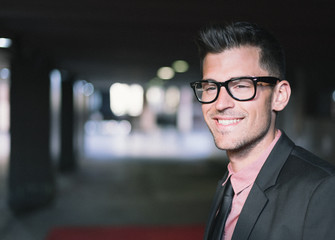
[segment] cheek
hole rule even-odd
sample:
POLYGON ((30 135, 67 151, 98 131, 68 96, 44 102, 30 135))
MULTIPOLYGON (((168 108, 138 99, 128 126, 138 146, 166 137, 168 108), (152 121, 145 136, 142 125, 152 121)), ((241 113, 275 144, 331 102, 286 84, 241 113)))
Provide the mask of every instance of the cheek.
POLYGON ((272 108, 272 101, 271 92, 270 92, 262 91, 263 97, 257 96, 259 94, 257 94, 253 104, 252 104, 247 108, 245 109, 250 109, 254 114, 255 118, 259 119, 260 120, 267 119, 271 116, 272 108))
POLYGON ((206 118, 206 116, 208 112, 210 109, 210 104, 202 104, 202 112, 205 118, 206 118))
POLYGON ((211 125, 212 124, 211 121, 211 104, 202 104, 202 111, 204 120, 207 126, 211 125))
POLYGON ((271 117, 271 105, 270 101, 266 101, 255 110, 255 114, 256 118, 257 121, 263 124, 265 124, 270 121, 271 117))
POLYGON ((248 115, 252 122, 251 124, 255 127, 258 125, 262 125, 269 121, 271 114, 271 102, 269 101, 264 101, 264 102, 256 104, 255 103, 248 105, 250 106, 245 106, 245 111, 248 112, 248 115))

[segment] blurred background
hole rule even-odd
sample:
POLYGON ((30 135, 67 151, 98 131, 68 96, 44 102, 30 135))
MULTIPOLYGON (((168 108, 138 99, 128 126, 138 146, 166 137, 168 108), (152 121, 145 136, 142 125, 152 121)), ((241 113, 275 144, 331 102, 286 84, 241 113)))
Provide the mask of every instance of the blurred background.
POLYGON ((0 8, 0 239, 45 239, 53 228, 62 226, 201 225, 206 222, 209 208, 217 182, 224 173, 227 161, 225 153, 216 149, 211 136, 202 119, 201 106, 195 100, 188 83, 201 78, 198 57, 194 39, 199 28, 210 22, 251 21, 262 25, 273 33, 283 45, 287 56, 287 78, 292 86, 293 94, 288 107, 280 114, 278 124, 297 144, 307 148, 327 161, 335 163, 335 78, 333 72, 335 62, 334 27, 334 3, 329 0, 299 2, 295 1, 238 1, 220 0, 205 1, 184 0, 155 1, 149 0, 129 1, 84 0, 80 1, 13 0, 1 2, 0 8))

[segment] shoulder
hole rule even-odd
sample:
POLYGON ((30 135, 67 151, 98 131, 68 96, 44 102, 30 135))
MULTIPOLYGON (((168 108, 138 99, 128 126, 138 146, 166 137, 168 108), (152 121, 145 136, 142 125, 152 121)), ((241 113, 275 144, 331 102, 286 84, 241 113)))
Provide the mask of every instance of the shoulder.
POLYGON ((307 183, 312 187, 313 185, 316 186, 322 183, 322 182, 326 182, 332 179, 335 179, 335 166, 328 162, 318 157, 304 148, 297 146, 295 146, 292 150, 285 163, 282 169, 280 176, 281 180, 289 181, 289 179, 302 182, 307 183))
POLYGON ((282 131, 282 135, 272 150, 257 177, 256 183, 263 191, 270 188, 275 185, 284 186, 292 186, 313 189, 323 179, 335 175, 335 167, 329 163, 321 159, 312 153, 305 149, 295 145, 293 141, 282 131))
POLYGON ((295 162, 299 163, 300 166, 303 167, 303 170, 309 170, 326 176, 335 175, 335 166, 328 162, 322 159, 305 149, 301 147, 297 146, 296 145, 293 149, 289 158, 289 162, 295 162))

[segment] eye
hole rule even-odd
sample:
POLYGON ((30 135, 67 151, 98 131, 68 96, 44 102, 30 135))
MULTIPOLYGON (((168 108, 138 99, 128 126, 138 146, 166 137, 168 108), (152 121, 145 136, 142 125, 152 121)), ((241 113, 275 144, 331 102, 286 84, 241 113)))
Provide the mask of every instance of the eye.
POLYGON ((216 91, 217 87, 216 85, 211 83, 208 83, 203 85, 203 90, 207 92, 214 91, 216 91))
POLYGON ((230 89, 239 90, 243 90, 253 88, 253 84, 252 80, 248 79, 241 79, 239 80, 233 81, 229 83, 229 87, 230 89))
POLYGON ((240 83, 241 84, 237 84, 233 87, 236 88, 242 89, 245 88, 249 88, 252 86, 250 84, 246 84, 240 83))
POLYGON ((216 87, 212 85, 208 85, 204 87, 204 90, 207 91, 212 91, 216 89, 216 87))

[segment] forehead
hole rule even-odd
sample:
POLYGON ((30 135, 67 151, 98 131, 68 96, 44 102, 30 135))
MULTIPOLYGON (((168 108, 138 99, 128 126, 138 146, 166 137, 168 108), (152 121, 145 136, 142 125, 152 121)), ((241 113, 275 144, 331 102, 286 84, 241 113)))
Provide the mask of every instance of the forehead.
POLYGON ((260 49, 256 47, 248 46, 244 46, 242 47, 234 48, 226 50, 220 53, 208 53, 204 59, 203 66, 203 78, 206 79, 211 78, 219 81, 223 81, 233 77, 248 76, 265 76, 269 74, 266 70, 262 69, 259 63, 260 53, 260 49))

